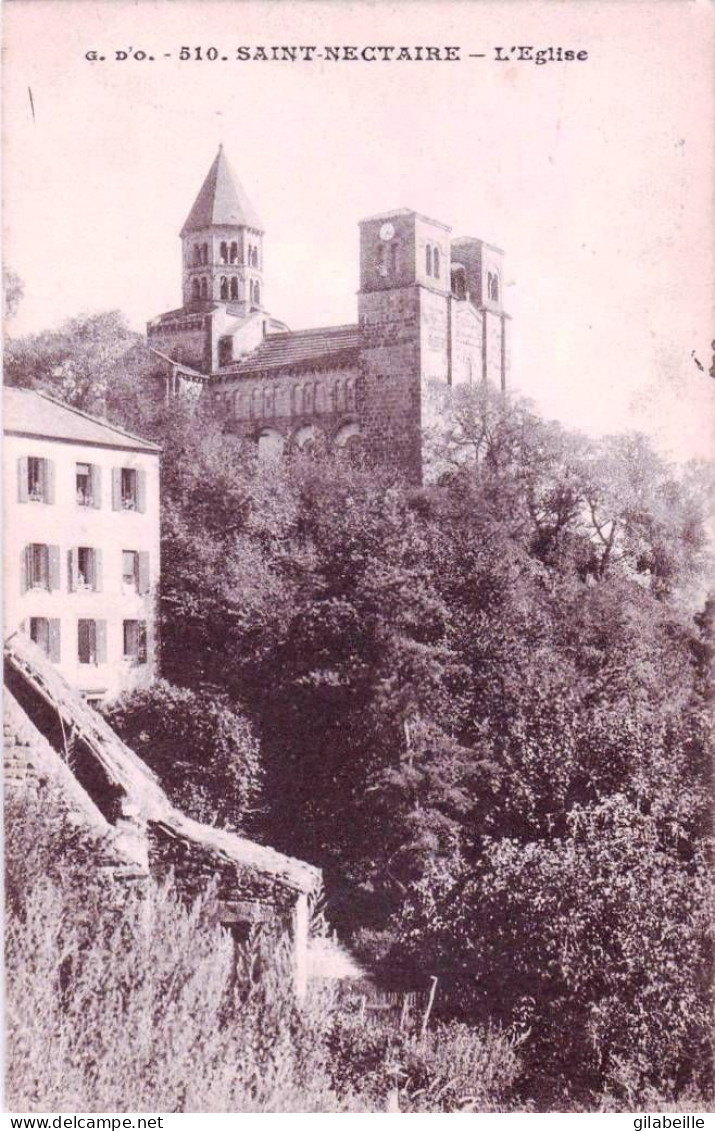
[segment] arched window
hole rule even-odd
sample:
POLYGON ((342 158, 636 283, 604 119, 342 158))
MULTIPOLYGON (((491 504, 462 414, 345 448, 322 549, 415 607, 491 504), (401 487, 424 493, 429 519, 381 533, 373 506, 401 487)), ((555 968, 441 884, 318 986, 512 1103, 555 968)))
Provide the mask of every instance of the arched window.
POLYGON ((235 241, 230 244, 230 249, 229 260, 231 264, 238 262, 238 245, 235 241))
POLYGON ((193 248, 193 262, 194 266, 199 266, 201 263, 201 249, 200 245, 196 244, 193 248))
POLYGON ((258 268, 258 250, 256 246, 251 247, 251 256, 250 265, 258 268))
POLYGON ((499 279, 497 273, 490 273, 489 278, 489 296, 490 300, 496 303, 499 302, 499 279))
POLYGON ((228 261, 228 250, 227 243, 223 240, 220 244, 220 262, 225 265, 228 261))
POLYGON ((226 276, 222 276, 220 279, 220 297, 223 301, 228 299, 228 281, 226 276))
POLYGON ((204 243, 202 246, 201 255, 201 261, 202 265, 208 265, 208 244, 204 243))
POLYGON ((352 377, 347 380, 346 391, 346 406, 348 410, 354 410, 356 406, 356 395, 355 378, 352 377))
POLYGON ((200 282, 198 278, 193 278, 192 283, 192 300, 200 300, 200 282))
POLYGON ((284 446, 284 440, 280 433, 274 429, 264 429, 258 438, 258 458, 261 460, 274 460, 279 458, 283 454, 284 446))
POLYGON ((390 268, 393 275, 396 275, 398 271, 399 253, 399 244, 395 239, 390 246, 390 268))
POLYGON ((433 253, 433 274, 435 278, 439 279, 440 275, 440 255, 439 248, 435 247, 433 253))
POLYGON ((254 288, 254 301, 255 305, 260 306, 260 285, 258 281, 255 281, 254 288))
POLYGON ((432 273, 432 250, 431 245, 428 244, 426 247, 426 261, 425 265, 426 269, 426 274, 431 277, 432 273))
POLYGON ((208 280, 204 277, 201 281, 201 299, 208 299, 208 280))
POLYGON ((466 300, 466 276, 464 268, 460 265, 452 267, 452 292, 455 298, 459 300, 466 300))
POLYGON ((239 296, 238 283, 238 279, 236 276, 232 276, 230 283, 230 296, 232 300, 237 300, 239 296))

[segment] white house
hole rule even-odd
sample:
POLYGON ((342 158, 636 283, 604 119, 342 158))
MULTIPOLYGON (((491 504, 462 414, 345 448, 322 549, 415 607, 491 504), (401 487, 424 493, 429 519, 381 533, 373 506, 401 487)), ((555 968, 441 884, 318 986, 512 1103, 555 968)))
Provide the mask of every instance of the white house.
POLYGON ((3 399, 4 458, 4 636, 24 630, 45 652, 67 680, 90 701, 115 697, 121 690, 148 684, 156 673, 157 647, 156 608, 160 570, 160 449, 153 444, 33 390, 5 388, 3 399))

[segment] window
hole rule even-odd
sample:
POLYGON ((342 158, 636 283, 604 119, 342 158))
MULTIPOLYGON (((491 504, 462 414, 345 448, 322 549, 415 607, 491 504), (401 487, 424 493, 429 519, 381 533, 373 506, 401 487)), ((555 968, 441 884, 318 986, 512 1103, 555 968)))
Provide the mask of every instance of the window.
POLYGON ((121 504, 123 509, 136 509, 137 497, 137 473, 135 469, 121 468, 121 504))
POLYGON ((220 297, 223 301, 228 299, 228 280, 226 276, 222 276, 220 279, 220 297))
POLYGON ((219 366, 224 366, 230 364, 233 360, 233 339, 230 335, 219 338, 218 347, 218 362, 219 366))
POLYGON ((19 460, 18 473, 18 497, 20 502, 31 502, 54 503, 54 465, 51 460, 35 457, 24 457, 19 460))
POLYGON ((131 510, 146 513, 146 471, 141 468, 134 468, 124 467, 112 469, 112 509, 116 511, 123 510, 131 510))
POLYGON ((497 274, 489 271, 487 281, 487 287, 488 299, 493 302, 499 302, 499 279, 497 274))
POLYGON ((106 662, 106 621, 87 619, 78 619, 78 663, 96 665, 106 662))
POLYGON ((431 245, 428 244, 426 247, 426 274, 431 277, 432 274, 432 250, 431 245))
POLYGON ((433 251, 433 274, 435 278, 439 279, 440 275, 440 255, 439 248, 435 247, 433 251))
POLYGON ((135 620, 124 620, 123 625, 123 658, 134 664, 145 664, 147 660, 147 643, 146 622, 135 620))
POLYGON ((200 300, 200 282, 198 278, 194 278, 192 281, 192 300, 200 300))
POLYGON ((31 544, 28 548, 28 569, 27 584, 28 588, 37 588, 50 589, 49 554, 49 546, 42 544, 31 544))
POLYGON ((232 242, 230 246, 230 252, 229 259, 232 264, 238 262, 238 246, 237 242, 232 242))
POLYGON ((228 261, 228 248, 226 242, 222 241, 220 244, 220 262, 225 265, 228 261))
POLYGON ((76 492, 78 505, 89 506, 92 500, 91 483, 91 465, 83 463, 76 463, 76 492))
POLYGON ((77 588, 95 588, 96 569, 95 571, 96 561, 94 549, 87 547, 79 547, 77 551, 77 588))
POLYGON ((208 265, 208 243, 203 243, 201 251, 201 265, 208 265))
POLYGON ((466 275, 463 267, 460 266, 452 269, 452 292, 454 297, 461 301, 465 300, 467 295, 466 286, 466 275))
POLYGON ((91 547, 75 547, 68 552, 68 587, 70 592, 76 592, 82 590, 92 590, 98 592, 102 590, 102 551, 91 547))
POLYGON ((395 239, 390 246, 390 265, 392 274, 396 275, 398 271, 399 251, 399 244, 395 239))
POLYGON ((122 582, 124 590, 138 590, 138 555, 136 551, 128 551, 124 550, 122 554, 122 582))
POLYGON ((256 281, 254 287, 254 301, 255 305, 260 306, 260 285, 258 281, 256 281))
POLYGON ((101 508, 101 466, 83 463, 76 463, 76 497, 78 505, 97 508, 101 508))
POLYGON ((123 593, 135 592, 141 595, 147 594, 150 590, 149 551, 122 550, 122 585, 123 593))
POLYGON ((34 617, 30 619, 30 638, 35 643, 49 656, 49 620, 46 618, 34 617))
POLYGON ((208 299, 208 282, 207 278, 201 278, 201 299, 208 299))
POLYGON ((232 300, 237 300, 239 296, 238 284, 238 280, 235 276, 230 279, 230 296, 232 300))
POLYGON ((201 263, 201 249, 199 244, 193 246, 193 264, 198 267, 201 263))
POLYGON ((30 622, 30 639, 54 662, 58 662, 60 658, 60 623, 59 619, 39 617, 31 617, 30 622))
POLYGON ((58 590, 60 586, 60 554, 58 546, 42 544, 28 544, 23 550, 20 563, 21 571, 21 592, 32 589, 58 590))

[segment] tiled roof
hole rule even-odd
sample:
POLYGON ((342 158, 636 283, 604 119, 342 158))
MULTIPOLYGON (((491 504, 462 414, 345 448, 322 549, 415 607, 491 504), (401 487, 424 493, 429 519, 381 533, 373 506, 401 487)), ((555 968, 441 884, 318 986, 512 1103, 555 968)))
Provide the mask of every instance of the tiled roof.
POLYGON ((160 453, 160 447, 107 422, 98 419, 58 401, 39 391, 5 386, 3 392, 3 428, 4 432, 113 448, 160 453))
POLYGON ((186 221, 180 235, 214 226, 240 226, 249 227, 261 232, 264 230, 260 219, 239 181, 230 166, 221 145, 219 150, 186 221))
POLYGON ((238 362, 222 371, 226 376, 230 373, 243 374, 277 369, 293 369, 325 362, 336 364, 348 364, 355 360, 359 346, 359 333, 357 325, 334 326, 273 334, 268 335, 259 346, 238 362))

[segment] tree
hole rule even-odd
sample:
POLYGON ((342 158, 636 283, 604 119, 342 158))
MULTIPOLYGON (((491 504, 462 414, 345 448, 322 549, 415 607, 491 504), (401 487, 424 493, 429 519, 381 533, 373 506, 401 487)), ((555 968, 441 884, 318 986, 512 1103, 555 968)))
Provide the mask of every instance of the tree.
POLYGON ((130 330, 124 316, 116 310, 67 320, 59 329, 7 340, 5 354, 5 380, 7 384, 23 387, 38 387, 66 402, 96 415, 108 416, 130 428, 142 422, 144 402, 151 402, 157 393, 151 379, 155 365, 141 335, 130 330))
POLYGON ((173 686, 162 679, 148 688, 127 693, 106 708, 105 715, 114 729, 156 772, 172 802, 198 820, 245 832, 260 826, 260 811, 262 803, 262 770, 258 745, 248 721, 230 707, 225 695, 216 688, 193 690, 173 686))

